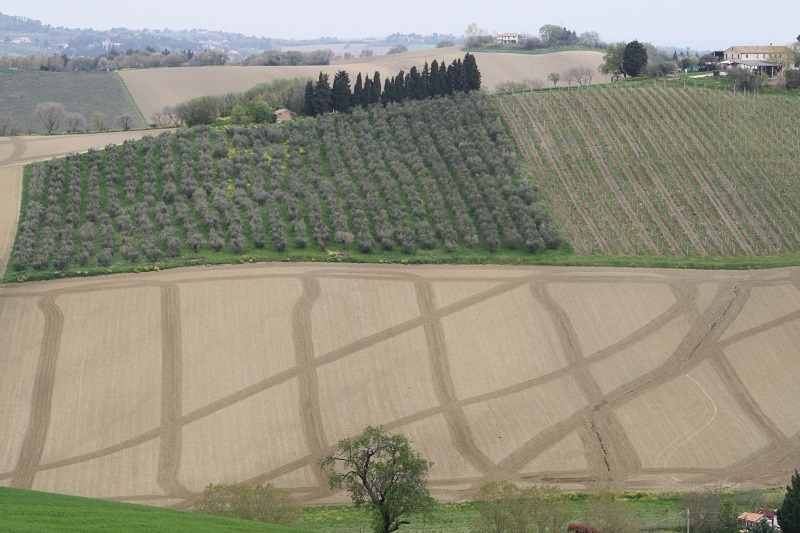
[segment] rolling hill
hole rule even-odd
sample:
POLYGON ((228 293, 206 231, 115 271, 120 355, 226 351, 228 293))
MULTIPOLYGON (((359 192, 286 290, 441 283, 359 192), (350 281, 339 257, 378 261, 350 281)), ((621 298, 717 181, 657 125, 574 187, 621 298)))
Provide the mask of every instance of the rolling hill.
POLYGON ((751 257, 796 254, 800 249, 800 166, 796 160, 800 149, 800 107, 796 96, 757 95, 696 88, 657 87, 653 81, 644 87, 606 86, 571 92, 535 92, 495 98, 511 128, 534 176, 577 254, 644 255, 682 257, 751 257))
MULTIPOLYGON (((375 423, 410 436, 415 447, 433 462, 430 487, 440 500, 470 499, 485 481, 507 479, 523 484, 556 483, 566 490, 616 489, 674 491, 727 482, 736 488, 783 486, 800 462, 800 422, 796 386, 800 378, 800 268, 728 271, 490 266, 436 266, 261 263, 0 285, 0 401, 7 429, 0 433, 0 484, 186 509, 207 483, 230 481, 271 482, 289 488, 308 505, 347 501, 344 493, 332 493, 314 464, 341 439, 375 423)), ((664 253, 668 259, 681 255, 681 235, 701 253, 732 255, 733 249, 713 248, 705 242, 777 243, 794 228, 790 206, 796 195, 772 192, 797 185, 790 162, 772 141, 748 136, 751 122, 757 134, 791 144, 791 130, 758 118, 775 108, 792 114, 791 103, 671 89, 594 89, 497 97, 496 102, 550 204, 580 254, 590 227, 610 253, 664 253), (713 143, 742 150, 729 163, 712 158, 713 143), (679 242, 674 248, 644 245, 662 239, 679 242), (723 107, 744 117, 723 118, 723 107)), ((21 172, 8 164, 33 157, 31 140, 0 141, 0 186, 9 206, 19 205, 21 172)), ((324 125, 346 140, 358 126, 330 121, 324 125)), ((233 159, 254 149, 246 143, 229 152, 233 159)), ((0 215, 0 236, 15 222, 0 215)))
MULTIPOLYGON (((127 70, 119 72, 145 118, 149 120, 153 113, 199 96, 245 91, 258 84, 286 78, 317 78, 320 71, 327 73, 332 77, 340 69, 349 71, 351 80, 359 73, 372 75, 376 71, 381 72, 381 77, 394 76, 401 70, 408 72, 412 66, 422 67, 423 62, 442 61, 448 64, 454 60, 464 57, 460 47, 445 48, 380 56, 367 59, 339 61, 327 66, 269 67, 215 67, 127 70)), ((574 67, 589 67, 595 70, 602 62, 603 53, 591 51, 576 52, 561 52, 539 55, 475 53, 482 76, 483 86, 492 91, 498 83, 511 80, 516 81, 535 79, 546 81, 549 72, 564 72, 574 67)), ((609 81, 596 74, 595 83, 609 81)))
MULTIPOLYGON (((0 69, 0 114, 14 118, 21 125, 24 133, 46 133, 42 125, 33 115, 38 103, 53 101, 63 104, 68 112, 81 113, 88 122, 95 111, 106 114, 109 128, 115 127, 113 121, 115 117, 124 114, 130 114, 134 119, 132 127, 136 128, 146 126, 137 107, 119 76, 113 73, 92 72, 88 73, 33 71, 0 69)), ((67 131, 63 124, 57 132, 67 131)))

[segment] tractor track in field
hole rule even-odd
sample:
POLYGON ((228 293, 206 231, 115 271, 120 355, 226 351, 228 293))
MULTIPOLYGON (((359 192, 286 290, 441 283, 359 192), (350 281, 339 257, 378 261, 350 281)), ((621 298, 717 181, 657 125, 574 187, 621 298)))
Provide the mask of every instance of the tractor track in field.
MULTIPOLYGON (((787 435, 724 351, 756 335, 784 335, 800 322, 800 268, 753 273, 620 270, 578 268, 452 267, 417 267, 301 264, 293 266, 255 265, 179 269, 157 273, 77 280, 64 280, 0 287, 0 302, 29 302, 36 307, 43 337, 36 349, 18 350, 0 346, 0 371, 5 357, 28 357, 36 359, 36 369, 26 397, 12 399, 31 413, 22 434, 9 436, 20 453, 0 465, 0 484, 48 490, 37 482, 37 472, 83 468, 100 460, 112 461, 122 452, 157 439, 152 491, 105 495, 110 499, 189 508, 203 487, 189 486, 182 480, 182 467, 188 462, 186 426, 244 402, 265 391, 294 381, 300 398, 295 408, 303 451, 283 463, 240 480, 255 483, 270 482, 308 468, 312 478, 291 485, 299 500, 309 504, 330 501, 331 493, 316 464, 320 457, 335 450, 335 441, 327 432, 320 396, 320 380, 327 366, 416 329, 423 333, 426 366, 434 401, 428 406, 385 422, 386 429, 396 430, 438 415, 444 422, 436 438, 443 449, 449 447, 471 469, 462 477, 435 477, 430 483, 435 495, 448 499, 469 499, 485 481, 507 479, 523 483, 542 482, 592 488, 675 489, 671 479, 679 477, 687 488, 720 481, 780 486, 800 459, 800 433, 787 435), (161 398, 155 428, 101 448, 42 463, 45 445, 59 440, 51 422, 57 382, 70 372, 59 359, 66 318, 57 302, 61 295, 82 294, 100 300, 111 290, 159 288, 160 372, 151 388, 161 398), (293 364, 186 412, 182 395, 187 390, 185 340, 195 332, 185 330, 181 317, 198 311, 181 302, 182 291, 191 291, 194 284, 269 279, 299 283, 303 290, 290 308, 277 310, 290 317, 291 329, 288 334, 296 356, 293 364), (696 381, 708 400, 704 418, 690 427, 655 466, 644 462, 645 455, 618 410, 637 405, 662 386, 680 384, 691 371, 706 363, 733 399, 742 423, 766 440, 767 445, 731 460, 722 469, 681 462, 683 444, 710 438, 706 430, 717 421, 713 393, 696 381), (539 306, 553 326, 555 344, 565 355, 563 366, 537 374, 524 374, 487 392, 457 395, 458 354, 473 347, 461 345, 444 328, 475 307, 509 298, 513 293, 539 306), (413 291, 414 315, 319 354, 315 348, 312 334, 326 324, 314 321, 312 313, 329 284, 338 280, 409 284, 413 291), (583 347, 578 333, 584 325, 554 295, 554 284, 575 284, 583 289, 634 283, 647 287, 665 287, 675 300, 664 304, 652 318, 592 352, 583 347), (531 429, 505 456, 496 459, 480 436, 482 428, 471 422, 466 409, 534 390, 565 378, 573 379, 584 403, 555 422, 531 429), (605 394, 594 370, 608 363, 613 356, 636 348, 680 319, 686 319, 690 327, 664 360, 605 394), (798 305, 782 315, 724 338, 723 334, 744 311, 754 289, 785 286, 785 296, 798 305), (580 445, 585 468, 555 466, 537 471, 525 470, 574 433, 580 445), (480 289, 440 304, 439 293, 446 284, 469 285, 480 281, 480 289), (716 285, 714 297, 700 308, 698 287, 703 283, 716 285)), ((5 266, 16 226, 16 216, 2 217, 3 212, 18 212, 21 190, 21 163, 51 156, 42 154, 52 142, 51 153, 69 153, 107 142, 99 136, 63 145, 64 139, 11 140, 14 149, 0 164, 0 262, 5 266)), ((472 370, 493 379, 494 365, 507 364, 493 361, 472 370)), ((638 301, 607 302, 611 314, 615 305, 638 306, 638 301)), ((391 376, 372 376, 387 387, 391 389, 391 376)), ((786 349, 797 354, 798 345, 787 339, 786 349)), ((90 489, 76 485, 71 493, 84 494, 90 489)), ((125 309, 125 300, 112 303, 113 309, 125 309)), ((114 479, 118 469, 112 468, 107 475, 114 479)), ((526 357, 540 357, 530 348, 526 357)))
MULTIPOLYGON (((602 486, 625 488, 635 476, 648 473, 669 476, 693 476, 695 480, 729 478, 730 470, 693 468, 664 464, 656 468, 643 466, 622 422, 616 416, 617 409, 682 376, 704 361, 710 361, 746 416, 769 438, 769 448, 781 457, 792 456, 799 445, 781 433, 755 399, 746 393, 742 380, 722 354, 722 349, 757 333, 772 331, 800 319, 800 309, 721 341, 723 333, 743 309, 753 287, 795 283, 794 276, 760 282, 755 275, 735 275, 730 282, 718 282, 718 292, 703 311, 696 306, 697 288, 680 273, 666 279, 632 272, 630 277, 597 274, 572 277, 569 270, 547 269, 531 272, 518 268, 489 278, 495 286, 441 307, 436 304, 435 283, 479 279, 469 275, 432 278, 407 269, 316 268, 298 264, 298 273, 272 273, 267 266, 260 275, 235 268, 208 269, 210 275, 188 280, 177 271, 132 280, 130 276, 80 282, 31 284, 0 292, 0 298, 34 298, 42 312, 47 333, 41 345, 29 426, 15 468, 0 474, 0 480, 18 487, 32 487, 36 472, 76 465, 118 452, 153 439, 160 439, 157 481, 164 493, 132 495, 113 499, 183 502, 169 505, 187 509, 197 494, 180 482, 182 427, 295 378, 301 386, 298 410, 308 453, 284 466, 246 480, 252 482, 266 482, 301 468, 315 465, 319 457, 334 450, 335 443, 326 438, 320 406, 317 376, 328 364, 416 328, 424 330, 437 405, 385 425, 391 430, 441 413, 445 418, 447 440, 482 477, 433 481, 432 487, 443 494, 470 496, 487 480, 510 479, 521 481, 576 483, 592 488, 602 486), (108 289, 160 286, 162 324, 161 427, 101 450, 40 465, 44 442, 48 435, 50 409, 63 317, 55 302, 61 294, 103 294, 108 289), (296 366, 190 412, 182 412, 182 382, 181 305, 177 282, 184 287, 209 280, 252 280, 267 278, 299 279, 303 290, 291 311, 296 366), (440 320, 527 286, 531 298, 547 310, 568 363, 562 369, 492 392, 459 399, 455 392, 448 354, 451 350, 440 320), (314 353, 311 311, 322 293, 321 278, 334 282, 339 278, 413 282, 420 316, 321 354, 314 353), (607 347, 585 355, 572 317, 551 295, 549 284, 578 282, 585 286, 633 281, 669 287, 676 300, 653 319, 607 347), (464 414, 464 408, 537 387, 566 376, 573 376, 587 402, 584 407, 541 431, 499 462, 492 461, 475 439, 473 427, 464 414), (670 358, 652 370, 604 395, 589 368, 651 336, 681 315, 692 319, 692 327, 670 358), (523 467, 575 431, 583 441, 589 470, 521 474, 523 467)), ((293 489, 299 498, 308 503, 331 496, 323 478, 317 473, 317 484, 293 489)), ((685 439, 696 438, 703 428, 699 426, 685 439)))

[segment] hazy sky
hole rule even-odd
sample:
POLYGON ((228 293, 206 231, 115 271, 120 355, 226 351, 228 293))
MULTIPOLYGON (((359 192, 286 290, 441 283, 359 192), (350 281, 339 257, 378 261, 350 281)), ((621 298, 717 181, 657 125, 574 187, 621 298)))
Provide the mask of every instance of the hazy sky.
POLYGON ((352 37, 380 37, 395 33, 445 33, 462 34, 469 23, 474 22, 491 32, 527 32, 535 35, 543 24, 561 24, 578 33, 594 29, 605 41, 634 40, 647 41, 657 45, 689 46, 693 49, 724 49, 731 45, 785 44, 800 35, 800 1, 782 0, 779 4, 764 2, 756 3, 734 0, 723 2, 676 0, 653 2, 630 0, 604 2, 585 0, 560 1, 504 0, 497 1, 409 0, 295 0, 291 1, 227 0, 208 2, 201 0, 135 0, 127 2, 99 2, 95 0, 31 0, 27 2, 0 1, 0 12, 34 18, 53 26, 107 29, 114 27, 161 29, 167 27, 175 29, 203 28, 277 38, 352 37), (757 14, 758 6, 764 7, 764 14, 757 14))

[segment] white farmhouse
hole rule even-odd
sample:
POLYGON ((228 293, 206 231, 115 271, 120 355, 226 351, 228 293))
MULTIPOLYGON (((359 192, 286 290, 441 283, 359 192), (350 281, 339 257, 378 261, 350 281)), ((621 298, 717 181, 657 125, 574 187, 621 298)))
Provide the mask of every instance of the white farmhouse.
POLYGON ((771 77, 780 72, 785 64, 792 58, 792 52, 785 46, 732 46, 723 52, 723 60, 721 64, 725 67, 733 67, 744 68, 765 73, 771 77))
POLYGON ((503 33, 501 34, 497 34, 494 41, 498 44, 517 44, 519 41, 519 33, 503 33))

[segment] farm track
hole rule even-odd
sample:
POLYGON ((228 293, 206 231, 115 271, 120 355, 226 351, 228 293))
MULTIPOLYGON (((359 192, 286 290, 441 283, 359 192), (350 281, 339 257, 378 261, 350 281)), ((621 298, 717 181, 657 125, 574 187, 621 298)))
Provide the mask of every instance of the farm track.
MULTIPOLYGON (((444 499, 468 498, 487 480, 510 479, 522 482, 555 482, 574 489, 600 487, 672 490, 732 479, 747 487, 747 472, 758 475, 756 485, 781 485, 800 455, 799 435, 785 435, 770 419, 770 405, 761 405, 748 391, 746 380, 727 361, 724 350, 755 335, 779 332, 800 322, 800 294, 797 289, 798 268, 750 273, 610 270, 569 268, 449 267, 320 266, 303 264, 294 266, 266 265, 190 269, 90 280, 67 280, 2 287, 0 305, 33 301, 41 309, 46 333, 39 354, 13 353, 20 357, 39 357, 40 362, 32 388, 31 416, 18 459, 0 470, 0 484, 48 490, 35 480, 40 473, 69 467, 75 469, 103 458, 109 459, 158 438, 156 481, 161 492, 105 496, 187 508, 202 487, 186 486, 182 479, 182 464, 193 459, 186 456, 186 427, 237 406, 277 387, 297 382, 301 400, 294 406, 306 452, 279 467, 247 477, 247 481, 268 482, 310 467, 314 482, 296 483, 291 487, 305 504, 342 500, 342 495, 332 495, 314 467, 319 456, 332 451, 338 436, 326 434, 318 387, 330 365, 346 364, 355 355, 413 331, 422 331, 436 404, 400 419, 380 421, 390 430, 402 430, 441 414, 445 423, 433 438, 438 446, 448 446, 476 473, 454 478, 433 478, 431 485, 436 495, 444 499), (162 371, 151 391, 162 398, 159 427, 107 448, 41 464, 44 439, 59 439, 49 433, 51 394, 56 380, 63 320, 60 302, 78 293, 98 299, 115 290, 141 290, 154 286, 160 290, 162 371), (193 333, 182 329, 179 316, 197 312, 181 306, 180 293, 208 283, 257 282, 268 280, 301 283, 302 291, 293 307, 271 311, 291 315, 295 365, 190 412, 182 411, 181 338, 193 333), (543 307, 567 359, 559 369, 490 392, 458 397, 454 383, 460 352, 470 349, 446 335, 453 319, 477 306, 506 299, 521 290, 525 300, 543 307), (731 437, 739 433, 739 427, 719 428, 708 414, 662 453, 659 466, 642 463, 642 452, 617 414, 622 406, 635 406, 657 389, 690 381, 685 377, 707 361, 734 399, 752 433, 765 437, 767 446, 744 457, 733 457, 725 468, 706 468, 685 458, 686 446, 724 447, 715 432, 731 437), (411 284, 419 315, 324 353, 316 353, 312 339, 316 327, 335 335, 325 324, 312 321, 312 312, 328 288, 342 280, 411 284), (553 297, 553 287, 580 286, 588 296, 596 290, 633 283, 664 288, 671 296, 650 321, 629 331, 612 344, 587 354, 577 333, 589 326, 553 297), (530 410, 528 424, 537 429, 502 459, 494 460, 479 435, 485 430, 471 422, 466 412, 499 401, 511 401, 515 411, 526 411, 526 404, 513 399, 566 379, 575 380, 584 405, 543 427, 538 413, 530 410), (643 344, 682 316, 693 325, 665 361, 605 395, 591 370, 602 365, 612 357, 643 344), (722 334, 745 310, 752 290, 784 285, 798 310, 724 340, 722 334), (530 472, 525 465, 544 457, 570 434, 577 434, 583 445, 587 469, 562 469, 555 463, 545 470, 530 472), (437 302, 443 287, 488 282, 493 286, 443 306, 437 302), (712 282, 717 294, 701 309, 697 287, 712 282), (758 472, 745 461, 759 457, 758 472), (777 458, 774 462, 763 460, 764 451, 777 458)), ((391 396, 393 375, 364 375, 363 379, 378 380, 391 396)), ((637 301, 607 302, 611 308, 642 305, 637 301)), ((223 473, 206 464, 209 483, 223 473)), ((495 362, 487 359, 485 367, 473 371, 490 375, 495 362)), ((70 492, 91 495, 90 487, 75 486, 70 492)), ((379 422, 368 414, 361 424, 379 422)), ((235 353, 225 364, 237 365, 235 353)), ((777 387, 794 387, 778 379, 777 387)), ((707 401, 719 403, 710 391, 707 401)), ((485 335, 503 335, 486 329, 485 335)), ((447 458, 433 456, 435 464, 447 458)), ((269 441, 261 453, 269 454, 269 441)))

